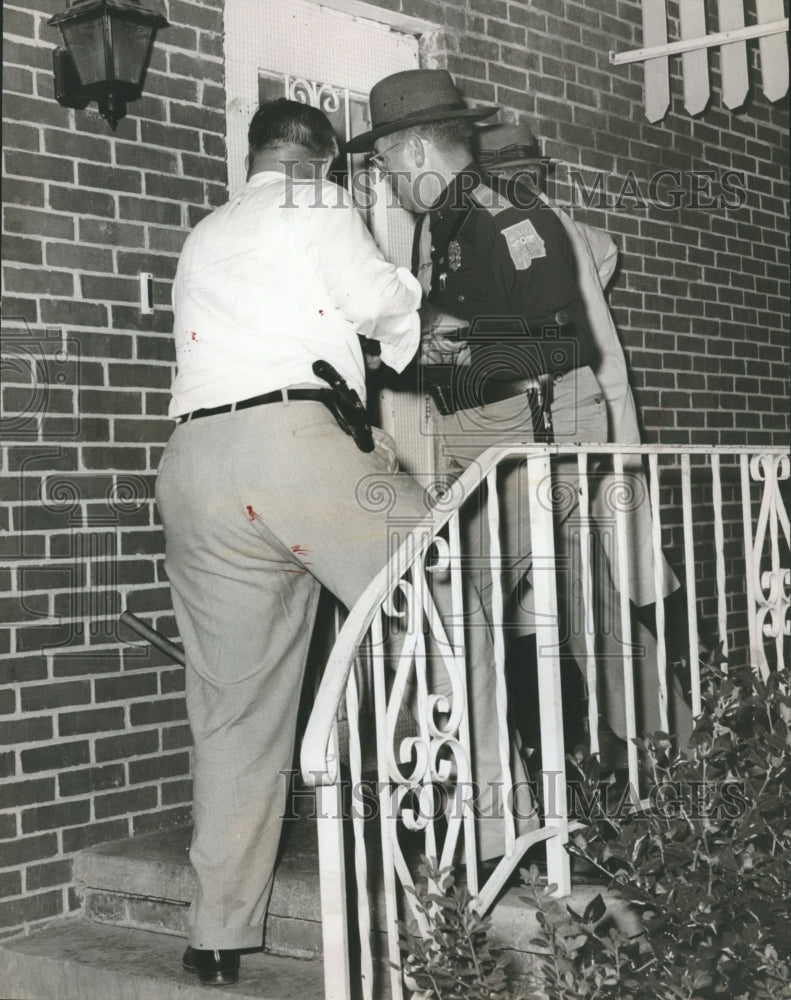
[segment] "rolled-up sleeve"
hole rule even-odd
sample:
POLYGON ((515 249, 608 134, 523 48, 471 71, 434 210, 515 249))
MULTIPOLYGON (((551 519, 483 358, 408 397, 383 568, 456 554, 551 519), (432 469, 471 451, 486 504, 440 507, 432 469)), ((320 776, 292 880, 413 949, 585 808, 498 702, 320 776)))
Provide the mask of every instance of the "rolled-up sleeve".
POLYGON ((386 260, 345 192, 333 187, 334 202, 327 196, 322 206, 314 204, 304 217, 307 227, 308 250, 335 306, 355 327, 359 335, 380 341, 382 360, 397 371, 402 371, 415 354, 420 337, 419 308, 422 292, 419 282, 407 269, 396 266, 386 260))

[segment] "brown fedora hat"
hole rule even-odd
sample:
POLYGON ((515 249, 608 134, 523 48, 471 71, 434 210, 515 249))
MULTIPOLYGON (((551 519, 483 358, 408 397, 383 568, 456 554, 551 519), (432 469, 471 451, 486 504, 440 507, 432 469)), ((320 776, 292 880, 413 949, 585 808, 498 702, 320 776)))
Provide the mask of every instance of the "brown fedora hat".
POLYGON ((371 90, 369 99, 372 129, 353 138, 346 145, 346 151, 354 153, 371 151, 377 138, 417 125, 454 119, 483 120, 499 110, 496 106, 468 108, 447 70, 409 70, 393 74, 378 82, 371 90))

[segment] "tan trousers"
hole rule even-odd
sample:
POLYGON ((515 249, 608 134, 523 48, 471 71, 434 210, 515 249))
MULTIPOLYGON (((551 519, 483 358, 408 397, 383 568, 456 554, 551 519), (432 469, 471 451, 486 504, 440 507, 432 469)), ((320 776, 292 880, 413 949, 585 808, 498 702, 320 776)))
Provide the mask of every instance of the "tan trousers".
MULTIPOLYGON (((198 878, 198 890, 189 915, 190 943, 198 949, 260 947, 284 813, 286 782, 282 774, 292 767, 297 707, 320 587, 324 586, 350 607, 388 559, 391 547, 427 514, 423 488, 409 476, 393 475, 384 449, 362 454, 320 403, 294 400, 201 419, 177 427, 164 451, 157 483, 157 501, 165 529, 167 569, 178 626, 186 653, 187 709, 194 742, 194 831, 190 857, 198 878)), ((474 777, 483 784, 499 781, 491 630, 479 609, 468 620, 468 675, 474 777)), ((479 822, 483 858, 503 851, 500 822, 479 822)), ((439 583, 433 595, 439 608, 450 608, 449 587, 439 583)), ((518 761, 514 780, 524 782, 525 774, 518 761)), ((518 832, 536 827, 532 818, 518 832)), ((434 689, 443 694, 441 678, 434 689)))
MULTIPOLYGON (((534 609, 530 573, 547 571, 533 566, 526 463, 505 462, 498 475, 504 595, 507 601, 505 626, 515 635, 536 633, 539 645, 546 641, 548 622, 534 609)), ((581 593, 580 556, 579 479, 575 457, 553 461, 555 550, 559 622, 562 645, 585 673, 588 658, 581 593)), ((468 467, 485 448, 534 439, 532 420, 526 398, 516 398, 436 419, 444 455, 458 472, 468 467)), ((624 699, 624 653, 618 596, 606 558, 598 561, 594 589, 599 603, 596 660, 600 711, 614 732, 622 739, 626 738, 624 699)), ((600 443, 608 441, 607 412, 601 388, 591 369, 586 366, 564 375, 555 383, 552 410, 553 436, 555 443, 600 443)), ((632 646, 639 735, 660 729, 656 640, 645 627, 633 623, 632 646)), ((478 563, 467 576, 484 599, 484 612, 491 618, 488 600, 491 585, 488 564, 488 530, 482 494, 466 521, 466 549, 478 563)), ((675 678, 670 688, 670 725, 680 743, 686 740, 692 729, 691 713, 675 678)), ((595 488, 595 462, 589 460, 590 485, 595 488)))

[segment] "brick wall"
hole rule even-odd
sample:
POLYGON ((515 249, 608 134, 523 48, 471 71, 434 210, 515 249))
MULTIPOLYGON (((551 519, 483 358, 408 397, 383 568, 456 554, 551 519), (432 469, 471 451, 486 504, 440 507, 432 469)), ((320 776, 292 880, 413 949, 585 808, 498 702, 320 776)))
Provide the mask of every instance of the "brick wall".
POLYGON ((45 21, 65 5, 59 0, 4 4, 3 421, 5 483, 1 513, 4 566, 1 618, 12 626, 2 634, 0 760, 5 781, 0 822, 0 926, 10 931, 77 905, 69 895, 71 853, 86 845, 189 819, 189 737, 183 701, 183 670, 136 644, 115 622, 125 606, 170 634, 174 631, 162 561, 163 542, 153 503, 154 472, 172 423, 166 417, 172 371, 170 283, 186 231, 205 213, 225 199, 224 86, 221 1, 169 2, 170 27, 159 33, 144 94, 113 134, 97 112, 64 110, 54 101, 50 52, 59 39, 45 21), (138 272, 153 272, 155 312, 144 316, 138 308, 138 272))
MULTIPOLYGON (((182 670, 138 645, 114 623, 125 606, 170 635, 175 632, 162 565, 163 543, 152 501, 154 470, 171 425, 165 417, 171 373, 169 285, 186 230, 225 198, 222 0, 169 0, 170 28, 159 34, 144 96, 112 134, 96 113, 63 110, 52 100, 51 50, 58 39, 45 20, 64 6, 60 0, 5 3, 3 427, 5 488, 0 509, 4 563, 1 615, 11 626, 0 639, 0 764, 5 782, 0 820, 0 927, 9 933, 78 905, 69 895, 70 855, 81 846, 188 820, 189 737, 184 719, 182 670), (155 274, 155 313, 139 314, 137 274, 155 274)), ((764 100, 754 57, 748 106, 736 115, 720 108, 717 56, 712 56, 712 104, 695 120, 684 113, 677 71, 670 114, 654 127, 643 119, 641 67, 611 67, 606 54, 641 44, 638 0, 531 0, 382 0, 381 6, 432 21, 443 29, 423 50, 433 64, 447 64, 471 99, 501 103, 509 118, 527 117, 548 154, 565 161, 555 174, 559 198, 591 190, 600 171, 610 200, 578 199, 574 217, 610 229, 624 252, 611 299, 633 370, 649 441, 763 443, 787 440, 787 306, 788 288, 787 111, 764 100), (664 209, 617 197, 632 172, 640 193, 659 167, 681 171, 683 182, 702 170, 738 170, 746 197, 741 207, 664 209)))

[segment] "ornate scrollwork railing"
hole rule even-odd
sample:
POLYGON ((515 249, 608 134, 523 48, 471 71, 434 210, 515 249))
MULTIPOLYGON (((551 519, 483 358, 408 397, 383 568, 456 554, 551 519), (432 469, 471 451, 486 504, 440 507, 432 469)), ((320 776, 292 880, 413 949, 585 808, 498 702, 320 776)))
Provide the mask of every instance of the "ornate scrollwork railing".
POLYGON ((700 659, 714 645, 723 655, 746 655, 763 674, 785 661, 789 632, 789 523, 781 488, 789 478, 789 458, 779 449, 519 445, 485 452, 458 480, 436 493, 436 507, 408 531, 394 555, 350 611, 329 658, 302 745, 302 770, 317 796, 327 999, 384 995, 383 979, 393 999, 411 995, 402 974, 398 922, 405 914, 423 928, 424 916, 411 906, 419 854, 458 868, 481 912, 489 910, 528 849, 545 841, 548 879, 562 896, 572 888, 565 844, 569 834, 565 780, 553 508, 558 498, 552 468, 561 460, 576 466, 579 482, 577 593, 587 655, 588 725, 591 752, 598 752, 602 658, 594 655, 595 609, 603 579, 593 554, 596 535, 611 534, 610 558, 617 583, 622 668, 613 674, 621 691, 630 788, 641 789, 635 738, 640 734, 635 679, 639 641, 630 608, 630 557, 637 514, 642 513, 642 553, 655 594, 657 728, 671 731, 674 683, 666 640, 664 552, 669 541, 684 567, 689 684, 692 714, 701 713, 700 659), (541 774, 520 799, 519 747, 509 731, 498 470, 514 460, 526 463, 525 502, 529 505, 534 613, 543 624, 537 647, 541 774), (469 585, 472 570, 487 577, 484 617, 491 623, 487 694, 495 708, 488 744, 499 773, 498 787, 479 786, 481 755, 470 725, 480 697, 480 647, 470 600, 482 593, 469 585), (485 568, 470 562, 465 546, 465 506, 484 493, 485 568), (343 830, 352 827, 357 921, 348 914, 343 830), (374 716, 376 753, 375 776, 365 772, 360 730, 365 716, 374 716), (348 773, 341 769, 336 719, 343 706, 349 727, 348 773), (717 611, 708 646, 698 633, 701 606, 717 611), (500 858, 484 871, 480 864, 493 828, 500 858), (365 712, 358 689, 357 677, 368 677, 372 701, 365 712), (361 940, 350 950, 349 935, 353 923, 361 940), (351 805, 344 797, 344 783, 351 786, 351 805), (734 531, 741 510, 743 532, 734 531), (493 827, 480 820, 491 811, 493 827))

